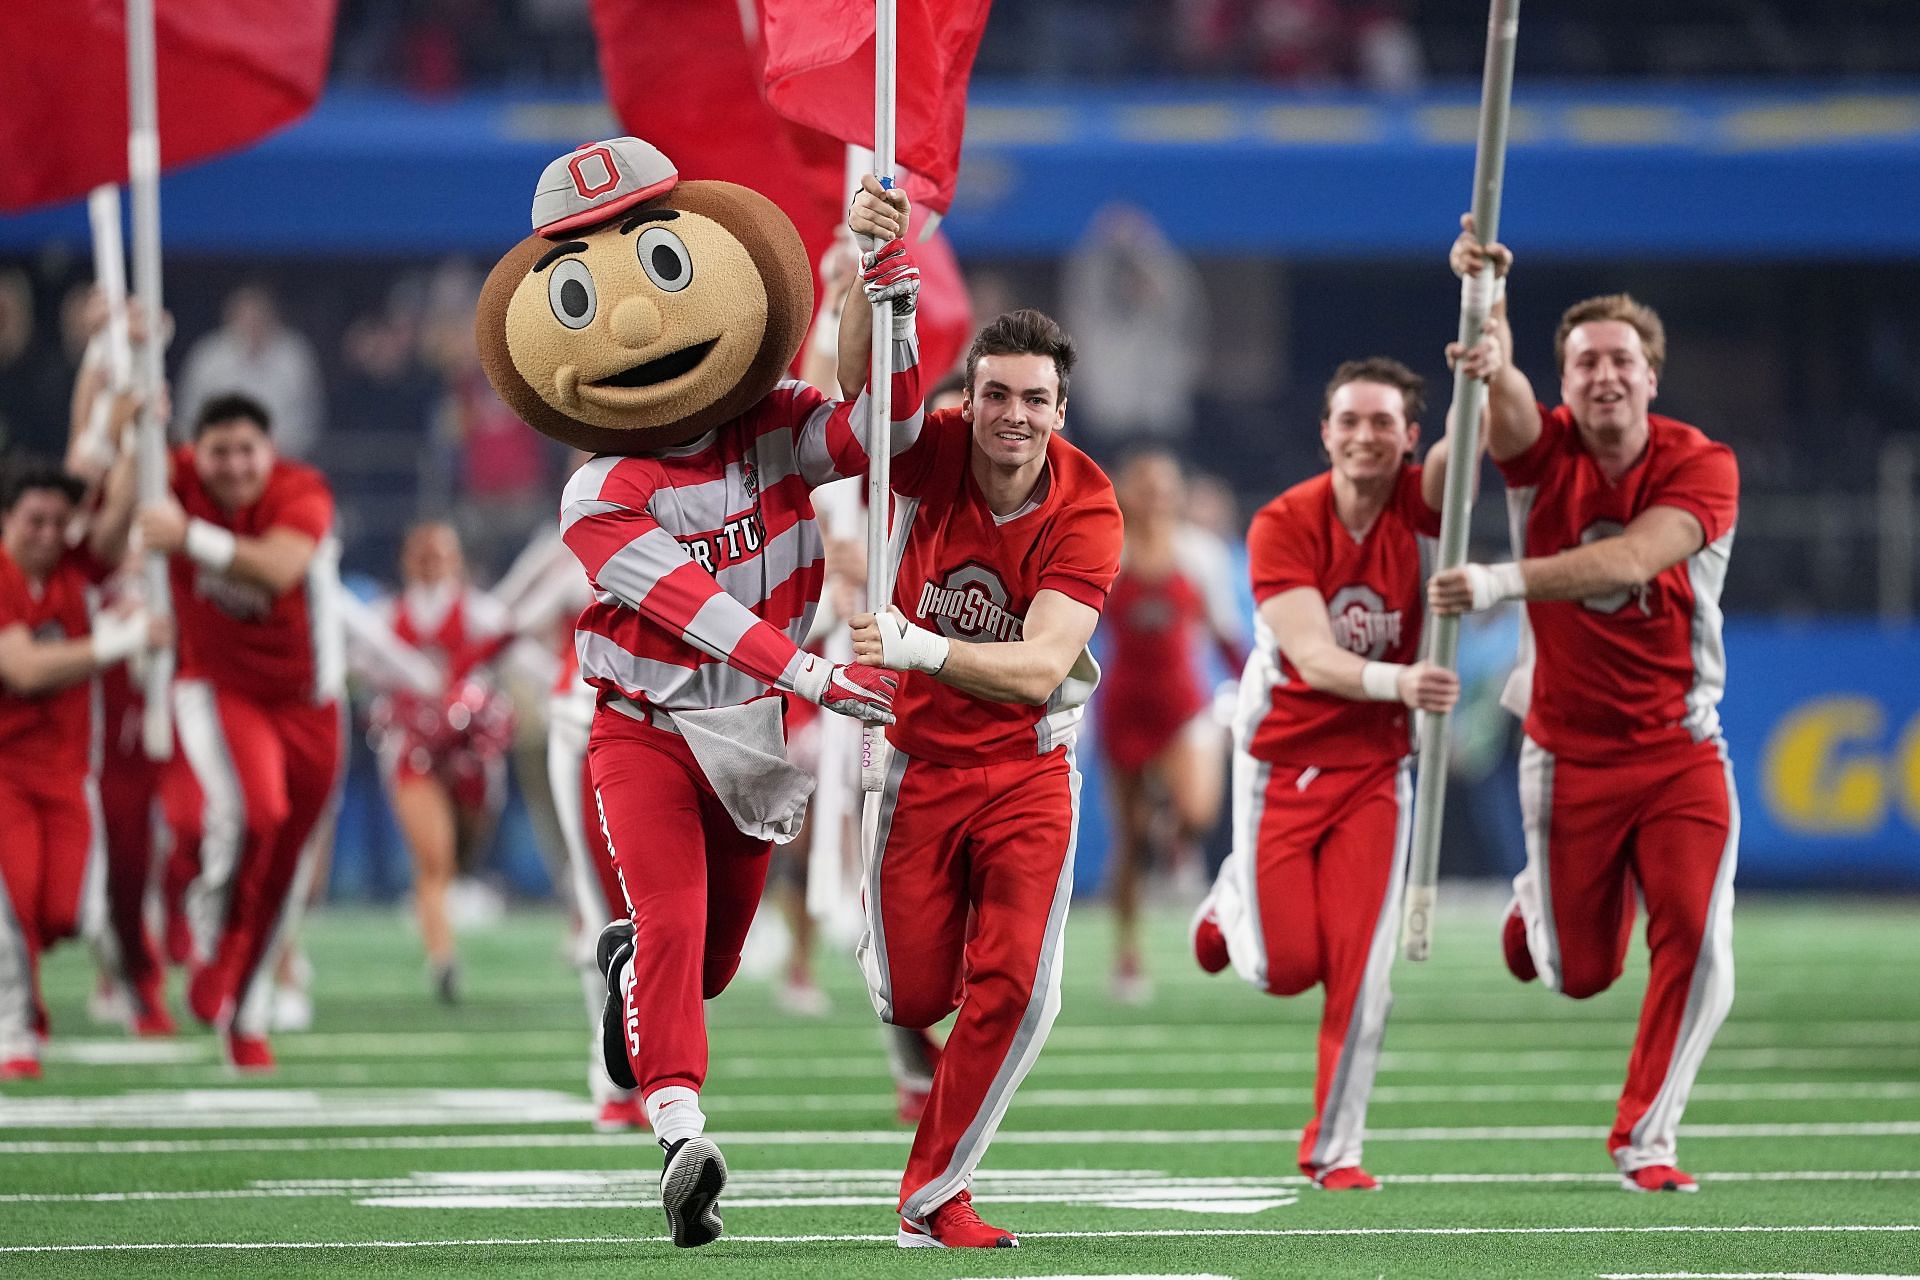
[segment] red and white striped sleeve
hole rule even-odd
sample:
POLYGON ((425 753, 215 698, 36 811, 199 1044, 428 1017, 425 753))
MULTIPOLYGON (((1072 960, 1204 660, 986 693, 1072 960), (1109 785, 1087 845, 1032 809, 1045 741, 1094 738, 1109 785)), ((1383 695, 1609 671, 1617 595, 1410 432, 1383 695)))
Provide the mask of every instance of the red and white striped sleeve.
MULTIPOLYGON (((831 401, 813 392, 812 406, 798 432, 798 454, 804 479, 810 487, 866 473, 874 433, 872 408, 868 391, 864 388, 854 401, 831 401)), ((924 413, 917 338, 911 333, 892 339, 891 418, 889 456, 900 455, 919 438, 924 413)), ((803 407, 809 402, 801 399, 795 403, 803 407)))
POLYGON ((807 657, 782 630, 761 619, 731 595, 648 512, 596 497, 570 500, 562 512, 563 539, 583 566, 594 588, 684 639, 690 646, 760 681, 790 690, 807 657))

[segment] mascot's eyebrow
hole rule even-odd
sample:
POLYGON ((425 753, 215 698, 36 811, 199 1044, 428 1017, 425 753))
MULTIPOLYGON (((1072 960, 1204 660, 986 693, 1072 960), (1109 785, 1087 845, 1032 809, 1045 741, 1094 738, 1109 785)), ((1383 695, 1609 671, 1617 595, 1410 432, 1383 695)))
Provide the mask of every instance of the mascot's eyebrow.
POLYGON ((668 221, 676 219, 679 215, 677 210, 663 208, 641 210, 623 221, 618 230, 623 235, 631 233, 636 226, 649 221, 668 221))
POLYGON ((568 241, 556 245, 543 254, 533 267, 531 273, 536 274, 544 270, 559 258, 566 255, 585 251, 589 247, 584 241, 568 241))

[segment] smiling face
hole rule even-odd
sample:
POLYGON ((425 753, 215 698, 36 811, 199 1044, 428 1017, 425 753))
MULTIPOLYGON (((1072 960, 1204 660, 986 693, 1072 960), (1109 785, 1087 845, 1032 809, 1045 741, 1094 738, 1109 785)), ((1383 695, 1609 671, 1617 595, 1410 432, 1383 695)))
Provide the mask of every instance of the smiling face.
POLYGON ((1562 397, 1582 432, 1594 443, 1606 448, 1622 447, 1647 430, 1647 411, 1657 392, 1658 375, 1650 363, 1639 330, 1622 320, 1593 320, 1574 327, 1566 338, 1562 371, 1562 397))
POLYGON ((633 454, 685 443, 744 410, 771 390, 791 360, 812 310, 811 275, 797 233, 774 205, 751 191, 724 183, 691 182, 603 223, 550 241, 533 236, 496 265, 482 296, 475 327, 490 381, 522 418, 546 435, 595 452, 633 454))
POLYGON ((1353 380, 1340 385, 1331 395, 1327 416, 1321 423, 1322 441, 1336 473, 1353 484, 1373 484, 1396 474, 1418 439, 1418 426, 1407 420, 1404 392, 1398 387, 1375 381, 1353 380))
POLYGON ((65 534, 73 512, 73 505, 66 493, 54 488, 33 488, 22 493, 0 522, 0 542, 22 572, 33 578, 44 578, 58 562, 65 548, 65 534))
POLYGON ((267 432, 250 418, 235 418, 204 425, 193 442, 194 465, 202 484, 219 507, 231 513, 252 505, 265 493, 277 455, 267 432))
POLYGON ((973 385, 962 405, 963 415, 971 425, 974 442, 992 467, 1016 470, 1044 457, 1050 437, 1063 423, 1066 401, 1058 399, 1059 373, 1052 356, 1035 354, 982 355, 976 363, 973 385))

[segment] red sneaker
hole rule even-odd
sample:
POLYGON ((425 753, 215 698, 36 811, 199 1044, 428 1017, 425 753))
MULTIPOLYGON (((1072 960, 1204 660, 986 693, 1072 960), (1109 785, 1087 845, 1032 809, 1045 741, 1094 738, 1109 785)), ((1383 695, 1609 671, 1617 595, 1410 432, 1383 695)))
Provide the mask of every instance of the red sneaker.
POLYGON ((969 1191, 963 1190, 954 1197, 936 1208, 925 1222, 916 1222, 902 1216, 896 1240, 899 1248, 1018 1248, 1018 1239, 1012 1233, 984 1222, 973 1208, 969 1191))
POLYGON ((227 1063, 235 1070, 248 1073, 267 1073, 274 1070, 276 1063, 269 1041, 263 1036, 248 1036, 229 1029, 223 1032, 221 1037, 227 1063))
POLYGON ((1637 1193, 1667 1192, 1696 1193, 1699 1189, 1697 1181, 1686 1173, 1671 1165, 1653 1165, 1622 1173, 1621 1185, 1624 1190, 1637 1193))
POLYGON ((1324 1171, 1312 1177, 1312 1184, 1315 1188, 1328 1191, 1379 1191, 1379 1182, 1359 1166, 1349 1166, 1324 1171))
POLYGON ((1502 927, 1501 939, 1506 967, 1521 982, 1532 982, 1539 976, 1528 945, 1525 921, 1517 901, 1510 903, 1502 927))
POLYGON ((42 1068, 38 1059, 29 1057, 19 1057, 0 1060, 0 1081, 23 1080, 38 1080, 42 1078, 42 1068))
POLYGON ((594 1131, 605 1133, 614 1133, 644 1129, 646 1125, 642 1103, 636 1098, 610 1099, 602 1104, 593 1122, 594 1131))
POLYGON ((1212 898, 1210 894, 1196 911, 1190 924, 1190 940, 1193 952, 1200 967, 1209 974, 1219 973, 1228 967, 1230 958, 1225 938, 1214 910, 1212 898))

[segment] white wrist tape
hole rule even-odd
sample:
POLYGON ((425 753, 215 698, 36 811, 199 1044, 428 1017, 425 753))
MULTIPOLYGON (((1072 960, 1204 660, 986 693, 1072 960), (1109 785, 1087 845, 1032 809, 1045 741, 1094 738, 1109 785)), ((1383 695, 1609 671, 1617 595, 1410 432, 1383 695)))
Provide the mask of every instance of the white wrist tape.
POLYGON ((149 629, 149 618, 144 608, 124 613, 104 613, 95 618, 90 636, 90 644, 94 665, 105 668, 123 660, 144 647, 149 629))
POLYGON ((800 667, 792 679, 792 692, 812 703, 819 705, 827 690, 832 672, 832 664, 817 655, 803 654, 800 667))
POLYGON ((1489 565, 1467 564, 1464 568, 1472 596, 1471 609, 1478 612, 1506 600, 1525 599, 1526 585, 1520 566, 1516 561, 1489 565))
POLYGON ((1503 300, 1506 293, 1506 277, 1495 276, 1490 268, 1480 273, 1462 277, 1462 308, 1483 316, 1489 312, 1493 305, 1503 300))
POLYGON ((1407 667, 1403 664, 1369 661, 1362 668, 1361 683, 1364 696, 1369 700, 1387 702, 1401 702, 1398 683, 1399 676, 1407 667))
POLYGON ((185 554, 195 562, 215 572, 225 571, 232 563, 236 555, 237 539, 233 532, 199 518, 193 518, 188 523, 184 546, 185 554))
POLYGON ((890 669, 919 671, 934 675, 943 668, 950 654, 950 641, 945 637, 905 621, 903 617, 890 609, 876 618, 882 642, 882 664, 890 669))

